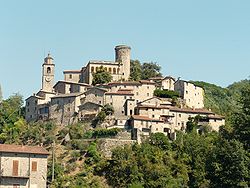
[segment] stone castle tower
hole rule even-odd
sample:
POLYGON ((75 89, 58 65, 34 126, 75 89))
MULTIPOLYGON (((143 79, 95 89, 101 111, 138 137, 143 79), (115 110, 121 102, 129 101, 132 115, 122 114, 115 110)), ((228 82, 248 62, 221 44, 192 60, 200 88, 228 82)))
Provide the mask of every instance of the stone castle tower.
POLYGON ((115 61, 120 63, 120 70, 121 68, 120 72, 122 73, 122 79, 127 80, 129 79, 130 75, 130 57, 131 47, 124 45, 120 45, 115 47, 115 61))
POLYGON ((42 66, 42 91, 49 92, 53 92, 54 79, 55 71, 55 64, 53 63, 53 59, 49 53, 48 55, 45 59, 44 57, 44 62, 42 66))

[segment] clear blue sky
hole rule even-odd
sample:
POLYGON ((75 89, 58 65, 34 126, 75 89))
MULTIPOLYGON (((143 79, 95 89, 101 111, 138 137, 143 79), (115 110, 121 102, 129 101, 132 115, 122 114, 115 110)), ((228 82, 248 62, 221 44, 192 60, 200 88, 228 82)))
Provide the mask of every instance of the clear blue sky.
POLYGON ((0 82, 5 98, 17 91, 25 97, 41 89, 41 66, 43 62, 44 54, 50 51, 55 60, 56 66, 56 80, 63 80, 62 71, 66 69, 80 69, 90 59, 105 60, 114 60, 114 46, 118 44, 126 44, 132 47, 132 59, 138 59, 142 61, 154 61, 162 66, 162 72, 166 75, 170 75, 189 80, 201 80, 217 84, 224 87, 235 81, 248 78, 250 73, 250 0, 211 0, 207 1, 195 0, 163 0, 159 1, 133 0, 120 1, 114 0, 94 0, 90 1, 78 0, 67 1, 59 0, 45 0, 41 1, 27 0, 1 0, 0 5, 0 82))

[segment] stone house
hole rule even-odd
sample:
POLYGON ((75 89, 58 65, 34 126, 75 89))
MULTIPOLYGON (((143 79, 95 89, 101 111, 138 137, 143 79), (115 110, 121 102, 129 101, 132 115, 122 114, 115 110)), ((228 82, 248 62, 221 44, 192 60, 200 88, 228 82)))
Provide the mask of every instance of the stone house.
POLYGON ((204 91, 202 87, 197 86, 190 82, 182 80, 177 80, 174 85, 174 90, 177 91, 180 95, 185 101, 186 106, 190 107, 191 108, 204 108, 204 91))
MULTIPOLYGON (((131 105, 130 104, 128 105, 127 106, 128 100, 133 100, 134 96, 134 95, 131 90, 119 90, 115 92, 106 92, 105 95, 105 103, 110 105, 113 106, 114 110, 114 114, 112 114, 116 117, 120 117, 119 118, 123 116, 133 115, 133 113, 134 113, 132 109, 128 110, 127 107, 131 105)), ((133 102, 132 104, 134 104, 133 102)))
POLYGON ((130 120, 130 124, 132 131, 132 138, 136 140, 140 143, 143 138, 141 137, 147 137, 152 133, 159 133, 157 132, 163 133, 167 136, 170 136, 171 132, 170 131, 171 129, 170 124, 166 123, 163 122, 165 121, 158 119, 150 118, 146 116, 137 115, 133 115, 130 120))
POLYGON ((153 77, 148 79, 148 80, 153 81, 155 82, 158 89, 169 90, 174 90, 174 86, 175 80, 173 77, 169 76, 164 77, 160 76, 161 77, 153 77))
POLYGON ((156 83, 152 81, 142 80, 141 80, 137 82, 133 81, 123 82, 124 81, 116 82, 112 82, 108 84, 111 92, 115 92, 119 90, 132 90, 130 91, 134 94, 134 98, 136 102, 137 103, 138 103, 146 99, 153 97, 154 90, 156 89, 156 83))
POLYGON ((55 120, 56 123, 58 124, 67 125, 72 123, 78 119, 79 106, 81 105, 81 98, 85 95, 82 93, 73 93, 69 94, 65 94, 55 95, 55 96, 51 98, 51 101, 49 109, 50 115, 50 119, 55 120))
POLYGON ((186 128, 186 125, 189 120, 190 117, 194 117, 198 115, 203 116, 206 121, 200 122, 199 126, 200 125, 209 125, 213 131, 219 131, 219 127, 225 124, 225 120, 224 117, 216 115, 216 114, 208 110, 204 109, 179 108, 174 106, 172 106, 170 102, 167 103, 164 99, 153 97, 153 98, 145 100, 140 103, 139 102, 135 108, 136 115, 137 115, 154 119, 162 120, 165 123, 169 125, 170 131, 170 132, 174 132, 177 130, 183 130, 183 132, 186 128))
POLYGON ((43 147, 37 146, 24 146, 18 145, 0 144, 0 188, 11 188, 9 187, 18 188, 46 188, 47 170, 47 158, 49 154, 43 147))
POLYGON ((93 86, 83 83, 72 82, 66 81, 59 81, 53 86, 55 93, 60 94, 66 94, 73 93, 84 92, 88 90, 88 88, 92 87, 93 86))
POLYGON ((90 102, 86 102, 84 103, 79 106, 77 107, 79 107, 78 116, 79 120, 83 121, 84 120, 92 120, 101 110, 103 106, 97 103, 90 102))
POLYGON ((68 82, 72 82, 79 83, 81 78, 81 70, 65 70, 64 72, 63 70, 64 77, 64 81, 68 82))
POLYGON ((104 105, 106 104, 105 99, 105 94, 108 90, 104 88, 96 87, 91 87, 93 88, 89 88, 85 93, 84 91, 84 98, 82 98, 81 104, 83 104, 87 102, 90 102, 98 104, 103 106, 104 105))

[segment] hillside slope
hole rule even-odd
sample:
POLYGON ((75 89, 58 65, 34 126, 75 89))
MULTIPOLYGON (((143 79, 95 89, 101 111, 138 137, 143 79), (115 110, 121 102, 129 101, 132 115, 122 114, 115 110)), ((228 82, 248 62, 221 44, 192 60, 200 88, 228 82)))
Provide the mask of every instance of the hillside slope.
POLYGON ((211 110, 219 114, 224 115, 228 115, 239 108, 238 103, 239 98, 242 88, 246 87, 250 87, 250 80, 246 79, 232 84, 225 88, 223 88, 214 84, 206 83, 208 82, 196 81, 192 81, 197 85, 203 87, 205 91, 205 98, 204 103, 206 108, 211 110))

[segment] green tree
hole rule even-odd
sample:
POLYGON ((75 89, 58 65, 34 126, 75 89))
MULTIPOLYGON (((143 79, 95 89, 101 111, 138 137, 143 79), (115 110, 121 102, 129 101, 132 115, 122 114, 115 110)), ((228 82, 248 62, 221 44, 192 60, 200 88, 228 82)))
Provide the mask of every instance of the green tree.
POLYGON ((141 80, 142 74, 142 66, 139 60, 131 60, 130 69, 130 80, 134 81, 138 81, 141 80))
POLYGON ((247 149, 250 151, 250 117, 250 85, 242 90, 242 92, 240 100, 240 106, 241 106, 240 110, 232 115, 231 122, 232 125, 234 130, 233 133, 234 138, 235 138, 243 143, 246 149, 247 149))
POLYGON ((179 97, 179 93, 175 91, 167 90, 156 89, 154 92, 154 95, 158 97, 164 98, 168 98, 175 99, 179 97))
POLYGON ((217 143, 215 148, 214 148, 212 154, 208 155, 207 166, 207 176, 210 181, 210 187, 226 187, 230 188, 241 187, 249 187, 249 167, 250 163, 249 162, 249 158, 247 153, 244 149, 242 143, 236 140, 232 140, 220 139, 217 143))
POLYGON ((167 136, 166 136, 162 133, 154 133, 156 134, 152 134, 149 139, 149 143, 154 146, 156 146, 164 150, 169 150, 171 149, 171 145, 169 140, 167 136))
POLYGON ((112 78, 112 75, 108 72, 105 70, 103 66, 102 66, 95 72, 97 73, 93 73, 93 79, 92 84, 94 85, 98 84, 102 84, 106 83, 111 82, 112 78))
POLYGON ((104 111, 106 115, 112 115, 114 113, 114 109, 112 105, 107 104, 103 106, 102 111, 104 111))
POLYGON ((162 76, 162 74, 160 72, 161 68, 160 65, 156 64, 158 63, 151 62, 149 63, 143 63, 142 68, 142 74, 141 79, 145 80, 146 79, 150 79, 148 78, 162 76))

